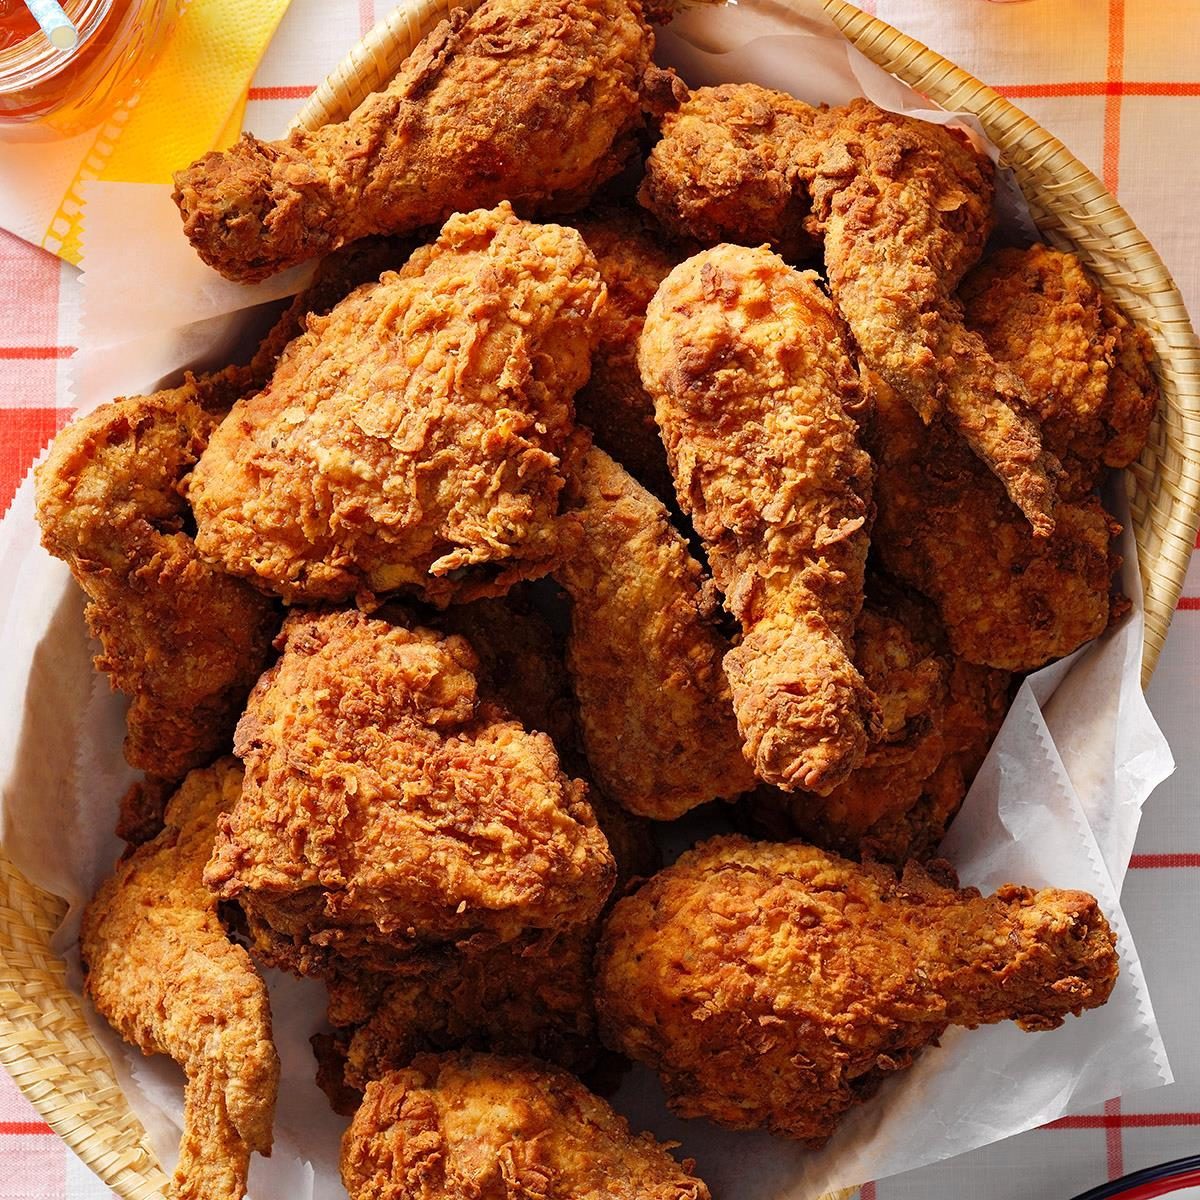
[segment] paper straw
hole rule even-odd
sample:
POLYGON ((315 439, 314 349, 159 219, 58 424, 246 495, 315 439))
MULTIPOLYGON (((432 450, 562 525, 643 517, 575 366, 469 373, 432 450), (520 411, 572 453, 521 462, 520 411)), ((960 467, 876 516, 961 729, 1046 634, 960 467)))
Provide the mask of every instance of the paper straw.
POLYGON ((78 43, 78 31, 73 23, 56 0, 25 0, 26 6, 52 45, 61 50, 72 50, 78 43))

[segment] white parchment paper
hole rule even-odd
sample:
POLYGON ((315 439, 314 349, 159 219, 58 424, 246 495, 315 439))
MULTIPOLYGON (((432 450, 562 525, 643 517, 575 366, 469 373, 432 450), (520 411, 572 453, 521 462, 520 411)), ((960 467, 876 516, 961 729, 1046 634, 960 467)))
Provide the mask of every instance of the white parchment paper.
MULTIPOLYGON (((1132 614, 1095 644, 1030 678, 1020 693, 943 849, 964 882, 989 890, 1005 882, 1080 888, 1095 893, 1119 934, 1122 973, 1109 1005, 1050 1033, 1026 1034, 1009 1025, 952 1034, 848 1117, 827 1149, 815 1154, 766 1135, 735 1134, 668 1116, 655 1078, 639 1068, 626 1079, 615 1101, 637 1126, 679 1141, 719 1200, 807 1200, 825 1190, 909 1170, 993 1142, 1106 1098, 1171 1082, 1171 1073, 1118 896, 1145 800, 1174 764, 1138 686, 1142 617, 1133 538, 1125 533, 1123 585, 1135 603, 1132 614)), ((0 575, 11 587, 0 600, 0 638, 7 668, 0 675, 0 741, 6 773, 0 827, 6 852, 31 880, 67 898, 74 907, 58 939, 79 984, 75 949, 78 909, 111 866, 120 847, 111 833, 116 799, 132 775, 120 757, 124 705, 91 670, 81 599, 65 568, 38 548, 31 478, 22 485, 0 530, 0 575)), ((253 289, 227 284, 197 261, 185 244, 166 187, 92 184, 85 235, 85 314, 75 375, 79 408, 86 411, 114 396, 151 390, 187 366, 216 362, 261 313, 247 311, 301 286, 306 269, 253 289)), ((660 37, 660 61, 677 66, 692 85, 744 79, 784 89, 811 102, 839 103, 862 93, 887 107, 943 121, 955 120, 876 68, 843 40, 817 11, 802 17, 768 0, 684 11, 660 37)), ((308 1036, 322 1025, 323 988, 268 971, 283 1069, 274 1156, 254 1163, 250 1183, 253 1200, 330 1200, 344 1195, 335 1168, 342 1125, 315 1087, 308 1036)), ((167 1169, 174 1163, 182 1113, 181 1074, 165 1059, 144 1060, 91 1016, 125 1091, 167 1169)), ((1011 229, 1030 231, 1028 215, 1009 180, 1002 188, 1001 209, 1011 229)))

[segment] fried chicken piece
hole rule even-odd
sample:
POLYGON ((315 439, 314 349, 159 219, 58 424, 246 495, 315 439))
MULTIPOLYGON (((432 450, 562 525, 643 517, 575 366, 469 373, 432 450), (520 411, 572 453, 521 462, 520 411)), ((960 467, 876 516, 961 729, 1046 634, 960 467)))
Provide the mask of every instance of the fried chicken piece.
POLYGON ((575 230, 520 222, 504 203, 494 210, 455 215, 435 243, 416 251, 403 269, 357 290, 288 346, 267 388, 238 404, 214 434, 191 478, 189 492, 198 523, 197 544, 206 557, 291 601, 337 601, 405 588, 438 605, 503 592, 517 580, 546 573, 576 526, 558 513, 572 416, 571 398, 588 376, 595 316, 605 297, 592 256, 575 230))
POLYGON ((235 749, 247 767, 242 799, 223 821, 205 880, 225 898, 239 900, 264 958, 302 972, 322 972, 336 959, 382 968, 417 947, 452 942, 477 950, 539 930, 549 935, 597 915, 613 884, 613 861, 586 799, 586 785, 563 775, 549 736, 528 733, 498 705, 478 698, 476 657, 464 639, 348 611, 293 614, 278 641, 283 655, 256 685, 235 736, 235 749))
POLYGON ((831 791, 860 762, 880 720, 874 698, 852 661, 854 628, 862 602, 871 505, 871 462, 859 443, 855 415, 863 397, 833 309, 812 275, 795 272, 769 250, 723 245, 691 258, 670 273, 650 306, 638 356, 644 382, 653 396, 680 503, 705 544, 716 583, 745 634, 724 659, 745 754, 760 779, 788 790, 831 791))
POLYGON ((228 811, 239 795, 243 773, 235 760, 227 758, 189 775, 167 808, 165 831, 121 861, 83 912, 80 940, 86 991, 97 1009, 123 1038, 147 1054, 167 1053, 186 1071, 184 1130, 172 1191, 177 1200, 239 1200, 244 1195, 251 1151, 269 1155, 280 1063, 273 1044, 268 994, 245 949, 231 942, 218 916, 217 900, 200 877, 213 845, 219 813, 228 811))
POLYGON ((1094 496, 1058 503, 1056 530, 1049 538, 1037 538, 997 481, 940 419, 925 428, 909 407, 880 381, 873 381, 876 402, 872 451, 877 470, 874 544, 885 570, 929 597, 937 607, 954 653, 970 662, 1011 671, 1026 671, 1067 654, 1104 631, 1109 622, 1111 581, 1119 561, 1109 547, 1119 528, 1094 496))
POLYGON ((419 1058, 409 1070, 395 1072, 370 1085, 363 1104, 342 1141, 341 1172, 351 1200, 436 1200, 443 1197, 527 1197, 542 1200, 709 1200, 709 1189, 649 1134, 631 1135, 626 1121, 564 1071, 524 1058, 465 1053, 419 1058))
POLYGON ((902 866, 907 859, 924 859, 935 851, 957 811, 1005 716, 1009 695, 1009 673, 967 663, 950 652, 941 626, 928 603, 875 583, 856 630, 856 664, 878 698, 883 717, 880 739, 868 749, 862 764, 825 798, 761 787, 746 800, 753 825, 783 839, 796 837, 856 859, 867 858, 902 866))
POLYGON ((106 404, 62 430, 37 475, 37 507, 45 548, 66 562, 88 597, 87 622, 102 648, 94 663, 129 700, 126 761, 158 780, 134 796, 121 825, 135 840, 156 834, 172 783, 228 748, 234 725, 262 668, 279 620, 273 604, 244 583, 222 573, 202 560, 188 531, 191 515, 181 489, 221 415, 242 395, 267 381, 280 352, 312 313, 324 312, 356 285, 399 260, 406 247, 386 239, 371 239, 322 263, 311 286, 295 298, 248 364, 187 378, 180 387, 106 404))
POLYGON ((833 296, 859 347, 863 363, 886 379, 927 421, 940 412, 997 476, 1040 536, 1053 529, 1055 463, 1045 455, 1020 376, 992 358, 980 336, 964 328, 954 291, 966 270, 978 260, 992 227, 993 171, 991 163, 951 130, 880 109, 862 98, 830 111, 814 110, 785 94, 743 84, 699 89, 674 113, 664 117, 664 136, 650 156, 639 199, 671 230, 707 241, 768 242, 795 256, 803 253, 802 228, 823 238, 826 268, 833 296))
POLYGON ((819 1148, 848 1109, 868 1098, 890 1073, 903 1068, 954 1024, 970 1028, 1011 1019, 1027 1030, 1046 1030, 1107 1000, 1119 971, 1114 937, 1094 898, 1084 892, 1004 886, 990 897, 944 885, 914 862, 899 877, 883 865, 858 865, 801 843, 756 843, 734 836, 712 838, 615 906, 602 938, 597 967, 601 1034, 611 1046, 659 1071, 673 1111, 739 1129, 764 1128, 819 1148))
POLYGON ((604 791, 628 811, 659 820, 670 820, 698 805, 719 798, 732 798, 753 786, 753 775, 743 758, 728 685, 721 663, 727 646, 715 624, 701 569, 691 556, 684 538, 672 527, 666 508, 601 450, 593 447, 582 457, 577 484, 585 536, 555 574, 572 599, 572 627, 567 654, 588 759, 604 791))
POLYGON ((658 217, 668 229, 709 246, 726 241, 751 247, 766 243, 790 262, 802 262, 819 254, 820 244, 805 228, 811 209, 798 169, 813 138, 820 111, 786 94, 746 82, 697 89, 674 111, 664 114, 661 123, 662 136, 650 153, 638 195, 639 202, 658 217))
POLYGON ((1042 429, 1043 442, 1064 464, 1068 498, 1079 498, 1099 485, 1106 468, 1123 468, 1135 460, 1145 444, 1159 398, 1151 369, 1152 349, 1147 335, 1111 306, 1077 257, 1042 245, 998 251, 968 275, 960 289, 967 325, 981 336, 998 362, 1006 363, 1022 378, 1042 429))
POLYGON ((187 528, 189 514, 179 486, 200 455, 216 421, 210 408, 225 401, 241 382, 241 371, 188 379, 180 387, 104 405, 62 430, 37 475, 37 507, 45 548, 67 563, 89 600, 84 613, 91 633, 101 644, 94 665, 130 698, 124 753, 130 765, 162 778, 176 779, 228 747, 231 732, 248 693, 263 666, 279 620, 269 599, 201 560, 187 528))
POLYGON ((607 303, 599 315, 599 336, 589 381, 576 397, 576 418, 593 432, 596 443, 664 504, 674 498, 674 486, 654 415, 654 404, 643 387, 636 359, 647 306, 665 276, 685 255, 674 250, 663 232, 653 227, 649 215, 612 207, 573 221, 595 256, 607 291, 607 303))
POLYGON ((232 280, 253 281, 370 233, 407 233, 443 221, 452 214, 511 200, 524 211, 570 211, 583 205, 598 186, 617 173, 635 147, 644 109, 670 102, 678 81, 651 64, 654 39, 636 0, 487 0, 472 14, 457 9, 419 44, 384 91, 371 94, 346 121, 265 144, 249 134, 227 151, 210 153, 174 178, 185 233, 203 260, 232 280))

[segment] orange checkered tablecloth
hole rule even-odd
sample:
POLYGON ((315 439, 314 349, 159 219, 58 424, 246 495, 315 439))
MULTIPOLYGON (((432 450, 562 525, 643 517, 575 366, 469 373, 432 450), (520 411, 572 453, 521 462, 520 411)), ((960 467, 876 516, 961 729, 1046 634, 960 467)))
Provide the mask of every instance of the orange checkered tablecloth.
MULTIPOLYGON (((933 47, 1014 100, 1097 171, 1153 241, 1176 276, 1194 319, 1200 319, 1200 152, 1200 0, 1026 0, 1004 4, 975 0, 858 0, 862 6, 933 47)), ((1200 675, 1200 568, 1194 566, 1148 697, 1178 761, 1178 770, 1149 803, 1122 899, 1138 945, 1177 1082, 1168 1088, 1115 1101, 938 1166, 863 1187, 861 1200, 997 1200, 1065 1198, 1126 1172, 1200 1150, 1200 1039, 1196 1038, 1200 969, 1196 932, 1200 903, 1200 738, 1196 737, 1200 675)), ((67 373, 78 337, 78 280, 74 269, 0 230, 0 513, 7 509, 17 485, 51 437, 72 413, 67 373)), ((275 136, 344 50, 386 9, 386 0, 294 0, 250 88, 246 125, 261 135, 275 136)), ((0 1200, 93 1200, 110 1194, 61 1143, 0 1071, 0 1200)))

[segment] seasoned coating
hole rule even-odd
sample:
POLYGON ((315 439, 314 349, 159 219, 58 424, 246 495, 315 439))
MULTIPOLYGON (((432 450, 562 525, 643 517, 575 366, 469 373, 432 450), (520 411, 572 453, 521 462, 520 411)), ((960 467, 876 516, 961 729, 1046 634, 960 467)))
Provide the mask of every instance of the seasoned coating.
POLYGON ((516 580, 546 573, 574 525, 558 513, 573 395, 589 375, 593 319, 605 297, 592 256, 575 230, 523 223, 504 205, 451 218, 434 244, 417 250, 403 269, 357 290, 290 344, 265 390, 237 404, 212 437, 192 476, 188 491, 197 519, 197 545, 206 557, 291 601, 338 601, 404 588, 435 604, 504 592, 516 580))
POLYGON ((409 1070, 394 1072, 372 1084, 342 1143, 341 1175, 351 1200, 440 1200, 451 1197, 502 1200, 711 1200, 708 1188, 649 1134, 632 1135, 625 1120, 566 1072, 529 1059, 467 1053, 420 1057, 409 1070))
POLYGON ((881 738, 869 748, 861 765, 825 798, 761 787, 746 802, 753 823, 775 837, 797 838, 856 859, 873 859, 901 866, 909 859, 924 859, 935 852, 1003 721, 1009 698, 1009 673, 968 663, 950 653, 944 632, 928 604, 876 584, 874 596, 871 588, 856 631, 856 663, 878 699, 883 716, 881 738))
POLYGON ((800 166, 815 135, 819 111, 787 94, 746 82, 697 89, 674 111, 664 114, 661 123, 662 136, 650 153, 637 199, 672 231, 708 245, 726 241, 751 247, 765 243, 790 262, 801 262, 819 254, 820 245, 804 227, 809 214, 808 196, 801 180, 800 166))
POLYGON ((886 385, 876 382, 872 451, 877 470, 874 545, 886 571, 928 596, 937 607, 954 653, 971 662, 1011 671, 1029 670, 1067 654, 1105 630, 1110 620, 1110 583, 1118 562, 1109 545, 1119 528, 1093 495, 1059 503, 1055 531, 1049 538, 1036 538, 998 482, 939 419, 927 427, 886 385))
POLYGON ((684 538, 672 527, 666 508, 601 450, 593 446, 582 458, 577 482, 584 533, 581 543, 555 573, 572 598, 572 626, 566 654, 588 758, 603 791, 630 812, 667 821, 704 802, 736 796, 754 786, 753 774, 745 763, 721 658, 728 647, 715 624, 701 569, 691 556, 684 538))
POLYGON ((356 285, 402 259, 406 247, 386 239, 371 239, 322 263, 310 287, 295 297, 248 364, 187 378, 181 386, 143 397, 122 398, 99 408, 62 430, 37 475, 37 507, 45 548, 66 562, 88 597, 86 620, 102 647, 95 663, 129 699, 125 753, 128 763, 157 778, 159 786, 140 792, 122 822, 135 839, 161 828, 161 805, 175 780, 227 749, 249 690, 259 674, 280 621, 272 604, 247 585, 220 572, 200 558, 188 529, 191 515, 182 494, 183 482, 203 450, 221 414, 241 396, 265 384, 280 353, 311 313, 325 312, 356 285))
POLYGON ((273 1044, 268 994, 245 950, 230 941, 218 915, 217 899, 201 880, 211 850, 219 816, 237 802, 243 773, 235 760, 226 757, 207 769, 191 772, 167 807, 165 831, 121 861, 84 911, 80 937, 86 991, 96 1008, 124 1039, 148 1055, 166 1053, 186 1071, 184 1130, 172 1193, 176 1200, 239 1200, 244 1195, 251 1151, 269 1155, 280 1064, 273 1044))
POLYGON ((654 415, 654 404, 643 387, 636 359, 647 306, 667 273, 687 255, 675 249, 646 213, 610 207, 581 217, 573 221, 596 258, 608 299, 598 318, 599 332, 590 379, 576 397, 577 419, 592 431, 596 443, 665 504, 674 498, 674 486, 654 415))
POLYGON ((965 279, 960 290, 968 327, 980 334, 997 361, 1007 364, 1022 378, 1042 429, 1043 443, 1062 460, 1073 499, 1097 487, 1106 468, 1127 466, 1139 456, 1158 404, 1158 390, 1151 370, 1152 352, 1148 336, 1108 303, 1077 257, 1040 244, 1026 249, 1002 249, 991 256, 965 279))
POLYGON ((855 413, 861 401, 860 384, 831 305, 811 275, 795 272, 769 250, 722 245, 691 258, 671 272, 650 306, 639 352, 640 371, 654 402, 681 504, 705 544, 716 583, 745 634, 724 661, 747 759, 761 780, 789 790, 831 791, 860 762, 880 719, 874 699, 852 661, 854 628, 862 602, 871 505, 871 462, 859 444, 855 413))
POLYGON ((549 736, 528 733, 500 707, 477 696, 477 659, 464 639, 352 612, 294 613, 280 636, 281 659, 257 684, 236 733, 235 750, 247 765, 243 797, 222 823, 205 881, 244 907, 260 948, 270 960, 308 973, 326 970, 333 955, 368 967, 386 964, 416 947, 477 938, 477 950, 536 930, 551 934, 597 914, 613 883, 613 861, 586 799, 586 786, 563 775, 549 736))
POLYGON ((940 412, 1002 481, 1009 495, 1041 536, 1053 529, 1055 462, 1044 453, 1020 376, 992 358, 980 336, 964 328, 954 291, 966 270, 978 260, 992 227, 993 171, 991 163, 951 130, 885 111, 862 98, 832 110, 813 110, 790 96, 746 84, 697 89, 664 123, 664 137, 651 154, 639 198, 669 229, 707 241, 769 242, 791 257, 804 253, 802 229, 823 239, 825 263, 832 294, 857 343, 864 364, 887 380, 927 421, 940 412))
POLYGON ((66 563, 89 598, 85 613, 90 632, 101 644, 94 665, 130 698, 124 753, 131 766, 173 780, 228 748, 231 733, 248 693, 263 666, 279 620, 269 599, 203 561, 187 529, 188 511, 179 486, 200 455, 216 421, 209 407, 237 389, 242 371, 230 371, 216 377, 188 378, 180 387, 104 405, 62 430, 37 475, 37 509, 45 548, 66 563))
POLYGON ((597 965, 601 1032, 608 1045, 659 1071, 672 1109, 684 1117, 703 1116, 734 1129, 764 1128, 819 1148, 846 1112, 955 1024, 970 1028, 1011 1019, 1027 1030, 1046 1030, 1107 1000, 1119 971, 1114 937, 1094 898, 1084 892, 1004 886, 990 897, 944 885, 914 862, 899 877, 883 865, 858 865, 802 843, 756 843, 734 835, 704 842, 615 907, 602 939, 597 965))
POLYGON ((284 140, 265 143, 247 134, 228 151, 211 153, 175 176, 175 197, 187 236, 203 260, 233 280, 253 281, 370 233, 405 233, 442 222, 454 213, 511 200, 523 210, 568 211, 581 206, 599 185, 618 172, 634 148, 644 109, 670 102, 677 81, 651 64, 654 40, 636 0, 487 0, 472 14, 457 9, 418 45, 386 88, 369 96, 345 122, 293 132, 284 140))

